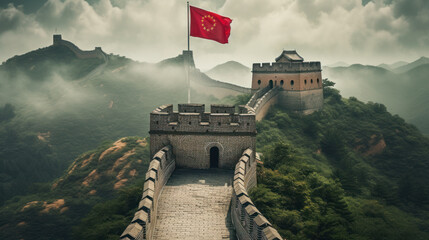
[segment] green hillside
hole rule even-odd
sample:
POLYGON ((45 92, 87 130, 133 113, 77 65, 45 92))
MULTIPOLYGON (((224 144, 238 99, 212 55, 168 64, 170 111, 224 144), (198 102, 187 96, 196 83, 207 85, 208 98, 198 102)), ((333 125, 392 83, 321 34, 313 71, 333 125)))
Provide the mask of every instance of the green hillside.
POLYGON ((27 77, 34 81, 43 81, 53 77, 52 74, 58 74, 68 80, 74 80, 83 77, 96 67, 100 65, 104 62, 102 59, 95 58, 85 59, 78 59, 70 49, 61 45, 56 46, 51 46, 32 51, 28 53, 19 56, 15 56, 9 59, 0 66, 0 71, 6 76, 2 76, 14 81, 17 77, 27 77), (56 71, 52 71, 54 67, 56 71))
POLYGON ((140 198, 141 191, 149 161, 149 148, 145 139, 136 137, 127 137, 112 143, 104 143, 94 150, 82 154, 74 161, 63 175, 52 183, 36 185, 35 193, 11 199, 0 210, 0 239, 119 239, 118 235, 127 225, 129 221, 128 216, 133 214, 140 198), (96 219, 92 219, 94 210, 98 215, 96 219), (102 214, 107 214, 109 218, 103 218, 102 214), (103 233, 94 238, 93 235, 103 233))
POLYGON ((258 208, 286 239, 429 239, 429 186, 429 139, 425 137, 413 126, 408 124, 400 117, 389 113, 384 105, 376 103, 364 103, 353 97, 347 99, 341 98, 337 90, 325 87, 325 104, 323 110, 306 116, 273 108, 264 120, 258 123, 257 150, 263 153, 263 165, 258 172, 258 187, 251 192, 252 199, 258 208))
MULTIPOLYGON (((115 55, 107 55, 107 63, 97 59, 79 59, 68 49, 61 46, 51 46, 19 56, 13 57, 0 66, 0 110, 6 108, 6 117, 3 121, 0 112, 0 133, 4 136, 0 140, 1 147, 0 154, 0 205, 7 199, 18 194, 26 194, 31 188, 30 182, 43 182, 60 176, 63 170, 81 153, 97 147, 100 142, 107 140, 113 140, 126 136, 148 136, 149 113, 159 105, 174 103, 183 103, 187 101, 187 87, 183 65, 183 59, 180 55, 157 64, 140 63, 115 55), (13 108, 13 114, 7 113, 13 108)), ((191 93, 193 101, 201 103, 218 103, 222 101, 211 95, 200 94, 193 89, 191 93)), ((199 72, 192 80, 199 81, 201 75, 207 81, 211 80, 199 72)))
MULTIPOLYGON (((414 239, 429 239, 429 211, 429 140, 414 127, 396 115, 391 115, 382 104, 364 103, 354 98, 342 99, 337 90, 325 87, 325 104, 323 110, 306 116, 276 108, 272 108, 266 118, 257 124, 257 151, 262 153, 263 165, 258 166, 258 186, 251 191, 252 199, 258 208, 286 239, 414 239)), ((75 239, 117 239, 132 216, 141 194, 141 187, 144 176, 142 172, 147 168, 149 157, 148 147, 144 138, 124 138, 112 144, 106 143, 78 157, 63 175, 51 184, 39 185, 36 193, 11 199, 0 209, 0 238, 44 239, 48 238, 75 239)))
POLYGON ((354 96, 363 101, 381 102, 386 105, 389 111, 393 113, 398 114, 408 122, 416 125, 424 134, 429 135, 429 125, 427 120, 429 117, 429 96, 427 93, 429 90, 429 84, 427 84, 427 77, 429 73, 429 64, 420 65, 404 73, 396 73, 379 67, 359 65, 356 64, 349 67, 324 68, 324 76, 337 83, 336 87, 342 92, 343 96, 348 97, 354 96))

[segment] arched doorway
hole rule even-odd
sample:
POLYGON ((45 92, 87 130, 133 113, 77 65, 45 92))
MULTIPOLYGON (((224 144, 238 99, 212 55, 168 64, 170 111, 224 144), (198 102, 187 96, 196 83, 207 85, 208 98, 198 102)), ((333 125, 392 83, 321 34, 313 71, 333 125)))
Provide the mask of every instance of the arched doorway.
POLYGON ((270 88, 273 88, 273 80, 270 80, 269 83, 270 88))
POLYGON ((210 168, 218 168, 219 166, 219 148, 214 146, 210 150, 210 168))

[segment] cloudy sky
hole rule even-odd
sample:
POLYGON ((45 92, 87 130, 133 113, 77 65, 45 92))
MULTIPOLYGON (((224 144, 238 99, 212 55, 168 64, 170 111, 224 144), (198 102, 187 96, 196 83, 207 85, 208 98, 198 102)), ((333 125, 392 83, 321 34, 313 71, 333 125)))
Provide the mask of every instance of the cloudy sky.
MULTIPOLYGON (((191 38, 191 48, 194 52, 197 67, 206 70, 217 64, 230 60, 236 60, 249 66, 254 62, 271 62, 284 49, 295 49, 307 60, 318 60, 325 64, 339 62, 372 64, 391 63, 401 60, 412 61, 422 56, 429 56, 429 0, 423 0, 315 0, 190 0, 192 5, 233 18, 230 43, 225 45, 203 39, 191 38)), ((157 62, 166 58, 177 56, 186 46, 186 0, 0 0, 0 61, 4 61, 12 56, 50 45, 55 32, 62 34, 64 39, 70 40, 83 49, 92 49, 96 46, 101 46, 104 51, 125 56, 143 62, 157 62)))

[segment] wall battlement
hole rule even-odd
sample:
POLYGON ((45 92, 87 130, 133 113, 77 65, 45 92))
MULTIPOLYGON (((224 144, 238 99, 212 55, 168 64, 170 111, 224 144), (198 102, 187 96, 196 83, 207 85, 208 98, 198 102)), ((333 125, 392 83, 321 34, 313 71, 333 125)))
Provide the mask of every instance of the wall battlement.
POLYGON ((176 133, 203 133, 207 134, 214 133, 245 133, 253 135, 256 133, 254 112, 245 106, 240 106, 237 113, 234 106, 226 105, 211 105, 211 112, 204 112, 205 108, 205 104, 178 104, 178 111, 173 111, 173 105, 162 105, 150 113, 150 133, 158 133, 163 132, 176 133))
POLYGON ((321 71, 321 66, 320 62, 289 62, 291 63, 284 62, 281 62, 277 63, 254 63, 252 68, 252 72, 256 73, 261 72, 277 72, 281 73, 288 72, 304 72, 321 71))
POLYGON ((175 169, 175 158, 172 152, 172 146, 165 146, 154 155, 147 171, 145 181, 143 187, 143 193, 136 212, 132 220, 120 237, 121 240, 140 239, 138 240, 151 239, 155 228, 157 216, 158 200, 162 189, 175 169))
POLYGON ((68 47, 70 50, 74 52, 77 57, 83 59, 94 58, 105 59, 106 55, 102 50, 101 47, 97 47, 96 46, 94 50, 86 51, 82 50, 70 41, 63 40, 61 35, 59 34, 55 34, 57 35, 53 35, 53 44, 54 46, 58 46, 60 45, 68 47))
POLYGON ((236 234, 239 239, 266 240, 284 240, 277 231, 256 207, 250 198, 248 192, 251 188, 255 187, 257 183, 256 172, 256 158, 259 158, 252 149, 246 149, 243 153, 236 165, 235 168, 233 180, 233 194, 231 204, 231 218, 236 230, 236 234))

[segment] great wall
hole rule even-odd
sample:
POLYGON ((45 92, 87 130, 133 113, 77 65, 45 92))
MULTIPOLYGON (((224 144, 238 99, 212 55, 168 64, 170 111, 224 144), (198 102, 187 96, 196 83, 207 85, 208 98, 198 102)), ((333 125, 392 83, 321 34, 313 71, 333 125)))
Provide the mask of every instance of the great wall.
MULTIPOLYGON (((203 239, 276 240, 283 239, 278 232, 256 207, 249 196, 248 191, 257 185, 256 170, 260 155, 255 152, 256 140, 256 121, 263 120, 271 106, 277 105, 286 109, 308 114, 323 108, 323 92, 320 62, 307 62, 295 51, 283 51, 274 63, 253 63, 252 89, 245 88, 211 79, 195 68, 192 51, 184 51, 179 57, 183 58, 184 67, 191 70, 190 74, 199 81, 190 81, 190 86, 198 88, 200 92, 220 93, 217 97, 247 93, 253 93, 246 105, 235 106, 221 105, 210 105, 210 112, 206 112, 205 104, 178 104, 178 111, 174 111, 172 104, 160 106, 150 113, 150 150, 152 159, 147 170, 141 199, 133 218, 120 237, 121 240, 131 240, 156 239, 160 240, 177 239, 203 239)), ((61 35, 53 35, 53 46, 60 45, 68 47, 79 58, 104 58, 106 66, 109 57, 98 47, 91 51, 83 51, 71 42, 62 39, 61 35)), ((102 65, 88 75, 92 75, 102 71, 102 65)))
POLYGON ((104 59, 106 58, 106 54, 102 51, 101 47, 95 47, 95 49, 94 50, 86 51, 81 50, 81 49, 71 42, 66 40, 63 40, 61 35, 59 34, 55 34, 57 35, 53 35, 53 45, 55 46, 62 45, 68 47, 76 56, 77 57, 82 59, 91 58, 97 58, 105 60, 104 59))
MULTIPOLYGON (((205 104, 178 104, 178 111, 173 111, 173 105, 162 105, 150 113, 150 148, 152 159, 146 176, 142 197, 134 217, 120 237, 121 240, 146 239, 201 239, 278 240, 283 239, 278 232, 256 207, 249 196, 248 191, 257 185, 256 171, 259 155, 255 152, 256 138, 256 122, 263 119, 271 106, 276 105, 306 114, 319 110, 323 107, 323 93, 320 62, 306 62, 294 51, 284 51, 273 64, 253 64, 252 96, 245 106, 211 105, 210 112, 205 112, 205 104)), ((184 51, 184 67, 195 67, 191 51, 184 51)))

